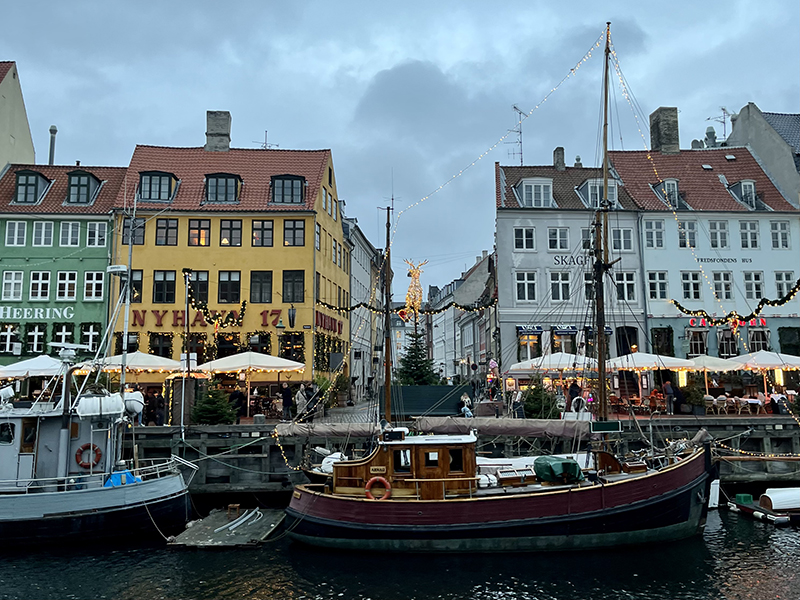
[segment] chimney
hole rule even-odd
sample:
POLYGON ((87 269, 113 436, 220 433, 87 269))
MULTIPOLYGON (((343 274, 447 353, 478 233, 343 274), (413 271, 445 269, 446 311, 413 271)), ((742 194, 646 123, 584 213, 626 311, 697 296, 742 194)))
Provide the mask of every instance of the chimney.
POLYGON ((680 152, 679 141, 678 118, 678 112, 677 107, 660 107, 650 115, 650 124, 651 146, 651 151, 659 151, 664 154, 676 154, 680 152))
POLYGON ((488 254, 488 251, 486 250, 482 250, 482 260, 487 258, 488 254))
POLYGON ((553 165, 557 171, 565 171, 564 148, 562 147, 556 147, 553 153, 553 165))
POLYGON ((207 125, 205 150, 213 152, 227 152, 230 148, 230 138, 231 116, 229 111, 207 111, 207 125))
POLYGON ((583 166, 582 164, 580 155, 576 155, 575 160, 574 167, 578 168, 582 168, 583 166))
POLYGON ((55 144, 56 140, 57 128, 55 125, 51 125, 49 129, 50 135, 49 157, 48 164, 50 165, 54 165, 55 153, 55 144))

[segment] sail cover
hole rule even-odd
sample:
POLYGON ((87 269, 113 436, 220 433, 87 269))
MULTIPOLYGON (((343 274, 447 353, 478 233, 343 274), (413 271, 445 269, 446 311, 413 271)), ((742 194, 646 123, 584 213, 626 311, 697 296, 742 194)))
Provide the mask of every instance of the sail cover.
POLYGON ((465 434, 474 429, 481 435, 503 435, 533 437, 589 438, 593 439, 599 436, 590 433, 590 421, 546 419, 500 419, 492 417, 463 418, 457 417, 422 417, 417 419, 414 427, 418 432, 444 434, 465 434))

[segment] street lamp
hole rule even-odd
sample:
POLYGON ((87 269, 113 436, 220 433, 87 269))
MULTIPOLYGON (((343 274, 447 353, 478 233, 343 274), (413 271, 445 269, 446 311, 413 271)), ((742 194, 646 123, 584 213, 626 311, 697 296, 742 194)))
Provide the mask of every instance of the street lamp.
MULTIPOLYGON (((288 313, 289 327, 293 329, 295 327, 296 317, 296 312, 297 312, 293 304, 292 304, 290 308, 288 309, 288 313)), ((280 325, 280 320, 279 323, 280 325)))

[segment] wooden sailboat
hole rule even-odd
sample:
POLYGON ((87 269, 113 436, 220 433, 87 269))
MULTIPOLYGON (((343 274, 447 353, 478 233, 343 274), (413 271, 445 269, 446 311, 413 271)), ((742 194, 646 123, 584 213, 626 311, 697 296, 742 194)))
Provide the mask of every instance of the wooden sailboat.
MULTIPOLYGON (((385 428, 374 452, 362 459, 334 463, 332 476, 326 483, 297 485, 287 511, 286 530, 293 539, 316 546, 391 551, 490 552, 583 549, 676 540, 699 534, 705 525, 713 470, 709 446, 700 447, 684 441, 673 445, 666 460, 622 461, 610 453, 601 441, 596 446, 592 468, 584 468, 575 460, 541 456, 528 464, 486 465, 477 459, 475 432, 459 435, 409 435, 407 428, 385 428)), ((597 213, 595 267, 597 331, 604 332, 602 283, 609 268, 607 252, 602 250, 606 237, 608 160, 604 151, 604 207, 597 213)), ((606 418, 605 364, 599 359, 599 387, 600 421, 606 418)), ((607 115, 607 88, 610 32, 607 26, 605 82, 607 115)), ((605 338, 597 335, 598 358, 605 356, 605 338)), ((385 412, 389 421, 388 393, 385 412)))

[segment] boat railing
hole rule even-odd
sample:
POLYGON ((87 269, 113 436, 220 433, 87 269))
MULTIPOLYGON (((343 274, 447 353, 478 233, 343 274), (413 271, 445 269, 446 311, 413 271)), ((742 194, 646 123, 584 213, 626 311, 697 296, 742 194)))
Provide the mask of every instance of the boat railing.
POLYGON ((420 484, 438 483, 442 483, 442 497, 447 498, 447 482, 457 482, 462 481, 469 482, 469 497, 473 497, 473 484, 476 493, 478 488, 479 477, 450 477, 448 478, 426 478, 418 479, 414 478, 404 479, 403 481, 415 484, 416 497, 420 497, 420 484))

